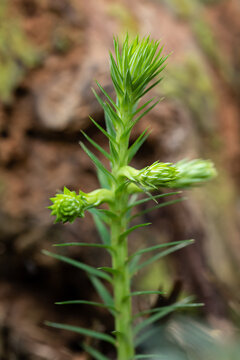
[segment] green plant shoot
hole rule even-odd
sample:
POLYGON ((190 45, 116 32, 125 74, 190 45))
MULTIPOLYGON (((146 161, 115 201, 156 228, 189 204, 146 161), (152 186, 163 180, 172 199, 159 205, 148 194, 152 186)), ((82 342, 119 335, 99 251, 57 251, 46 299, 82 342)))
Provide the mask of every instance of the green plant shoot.
MULTIPOLYGON (((93 153, 84 144, 80 144, 96 166, 101 188, 86 194, 81 190, 77 193, 64 188, 63 192, 52 198, 51 214, 56 216, 56 222, 72 222, 77 218, 83 218, 85 210, 92 213, 103 243, 99 244, 71 243, 61 244, 58 246, 95 246, 109 252, 112 259, 112 266, 98 269, 67 257, 44 251, 48 255, 68 263, 87 272, 103 302, 99 303, 75 300, 59 304, 85 304, 104 307, 108 309, 114 317, 115 323, 115 331, 111 334, 106 334, 87 329, 62 324, 48 323, 48 325, 58 328, 74 331, 81 334, 109 342, 116 348, 117 360, 126 360, 141 359, 141 354, 135 355, 135 346, 141 342, 141 338, 149 336, 145 330, 149 324, 153 323, 168 313, 181 307, 194 306, 194 304, 188 304, 188 300, 160 309, 152 315, 150 309, 148 318, 135 325, 132 313, 132 297, 148 293, 160 293, 155 291, 131 292, 131 281, 136 272, 156 260, 190 244, 193 240, 187 240, 164 244, 140 250, 133 254, 129 255, 128 248, 128 235, 136 229, 149 224, 140 224, 131 227, 131 220, 139 214, 131 216, 132 209, 142 203, 173 195, 176 191, 156 195, 152 194, 163 188, 177 189, 195 186, 214 177, 216 173, 213 163, 208 160, 183 160, 175 164, 156 161, 142 169, 138 170, 129 165, 133 157, 147 138, 147 131, 143 132, 130 147, 129 142, 132 129, 158 102, 153 100, 139 103, 141 99, 162 80, 160 76, 166 64, 167 56, 162 56, 162 47, 159 48, 159 41, 153 41, 148 37, 141 40, 137 37, 131 42, 127 35, 120 50, 118 39, 114 39, 115 54, 110 54, 111 77, 116 94, 116 100, 111 98, 98 82, 97 85, 105 99, 105 101, 94 91, 96 97, 104 111, 105 117, 106 129, 91 119, 98 129, 105 135, 109 142, 109 152, 105 150, 84 133, 86 139, 109 161, 110 165, 108 170, 93 153), (141 263, 141 256, 146 252, 154 252, 153 257, 141 263), (104 282, 110 282, 113 292, 112 296, 105 286, 104 282), (108 210, 97 208, 104 203, 108 205, 108 210), (137 201, 137 196, 142 193, 145 197, 137 201)), ((85 346, 85 350, 98 360, 107 360, 106 356, 90 346, 85 346)), ((155 205, 156 209, 170 202, 155 205)), ((169 201, 173 203, 178 200, 169 201)))

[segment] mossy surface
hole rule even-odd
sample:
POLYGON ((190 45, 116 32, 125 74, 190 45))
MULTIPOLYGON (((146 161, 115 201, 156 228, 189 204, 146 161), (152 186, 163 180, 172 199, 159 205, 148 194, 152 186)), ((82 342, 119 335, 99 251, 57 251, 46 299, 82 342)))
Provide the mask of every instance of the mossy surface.
POLYGON ((182 18, 189 19, 193 16, 198 14, 199 16, 199 11, 201 11, 202 10, 204 5, 213 5, 217 3, 219 3, 223 0, 163 0, 165 4, 167 6, 178 16, 182 18))
POLYGON ((1 1, 0 8, 0 84, 0 100, 5 103, 10 103, 12 99, 12 93, 23 77, 28 69, 32 68, 38 64, 40 57, 40 52, 31 45, 26 36, 18 20, 13 16, 9 12, 6 1, 1 1))
POLYGON ((197 0, 173 0, 167 1, 169 0, 164 0, 165 5, 177 16, 183 19, 188 19, 194 15, 199 8, 199 1, 197 0))
POLYGON ((218 42, 210 25, 205 18, 204 13, 205 6, 222 0, 211 1, 205 0, 168 0, 170 1, 165 1, 165 5, 178 17, 183 20, 189 23, 189 25, 199 45, 204 53, 211 62, 218 70, 225 80, 232 77, 232 73, 230 67, 228 63, 228 59, 221 53, 218 46, 218 42))
POLYGON ((211 82, 211 79, 205 67, 200 58, 195 55, 188 55, 190 56, 185 58, 184 62, 178 65, 172 65, 168 70, 168 81, 161 84, 161 90, 166 97, 180 101, 190 112, 197 124, 199 129, 203 131, 210 131, 213 127, 212 119, 215 111, 217 101, 215 95, 213 86, 211 82))
POLYGON ((107 14, 112 17, 116 19, 120 24, 122 34, 122 38, 126 32, 127 30, 129 34, 130 35, 135 36, 139 31, 139 25, 136 16, 131 12, 129 8, 127 8, 124 4, 116 3, 112 3, 108 5, 107 10, 107 14))
POLYGON ((223 0, 197 0, 200 2, 207 5, 212 5, 217 4, 223 2, 223 0))
POLYGON ((220 67, 224 66, 222 57, 220 55, 216 40, 212 31, 209 25, 204 19, 200 17, 201 18, 195 18, 195 19, 191 24, 194 33, 197 39, 199 44, 205 53, 212 62, 220 67))

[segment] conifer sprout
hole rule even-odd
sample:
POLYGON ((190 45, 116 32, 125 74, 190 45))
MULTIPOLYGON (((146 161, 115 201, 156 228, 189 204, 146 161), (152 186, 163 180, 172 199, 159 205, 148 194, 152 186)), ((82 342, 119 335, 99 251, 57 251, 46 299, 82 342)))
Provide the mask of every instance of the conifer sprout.
MULTIPOLYGON (((144 314, 149 314, 148 318, 136 324, 132 315, 132 296, 137 296, 149 294, 159 294, 159 291, 131 291, 131 280, 138 271, 153 262, 173 252, 193 243, 192 239, 157 245, 139 250, 132 254, 128 253, 128 235, 138 228, 149 224, 138 224, 131 227, 131 221, 143 212, 131 214, 132 209, 145 202, 178 195, 177 191, 171 191, 158 194, 150 194, 164 188, 182 188, 194 186, 211 179, 217 174, 213 164, 210 160, 183 160, 175 164, 156 161, 142 169, 138 170, 129 165, 135 155, 148 136, 147 129, 142 133, 130 147, 129 142, 132 129, 158 102, 153 99, 139 104, 140 100, 161 81, 160 75, 165 66, 167 56, 162 56, 162 47, 159 48, 159 42, 152 40, 148 37, 141 40, 137 37, 130 42, 127 34, 120 51, 119 40, 114 38, 115 57, 110 52, 110 65, 111 77, 116 94, 116 100, 112 99, 97 81, 97 85, 105 100, 93 90, 96 97, 104 111, 106 128, 97 123, 94 119, 90 118, 95 125, 106 137, 109 143, 109 152, 104 149, 83 132, 87 141, 109 161, 109 169, 105 167, 95 154, 88 149, 85 144, 81 143, 82 148, 94 163, 101 187, 89 193, 85 193, 80 190, 79 194, 66 188, 63 192, 52 198, 51 214, 56 216, 56 222, 72 222, 77 218, 82 218, 85 211, 89 211, 93 216, 103 244, 82 242, 59 244, 54 244, 60 246, 88 246, 102 248, 109 252, 112 260, 111 267, 95 268, 76 260, 52 252, 44 251, 46 255, 51 256, 87 272, 102 301, 98 303, 84 300, 61 301, 57 304, 85 304, 105 307, 113 315, 115 322, 115 328, 112 334, 107 334, 84 328, 70 325, 48 322, 47 324, 53 327, 73 331, 85 336, 108 342, 115 347, 117 360, 131 360, 145 358, 151 358, 151 354, 147 355, 135 354, 135 347, 152 334, 147 332, 150 325, 168 313, 180 308, 197 305, 187 298, 172 305, 159 308, 154 312, 146 310, 144 314), (142 262, 141 257, 146 252, 153 252, 153 256, 142 262), (109 282, 112 287, 111 295, 104 282, 109 282), (107 208, 97 208, 103 203, 107 204, 107 208), (146 197, 137 200, 139 193, 146 197)), ((107 360, 106 356, 90 346, 83 344, 84 349, 97 360, 107 360)), ((151 210, 180 201, 180 198, 155 204, 151 210)))

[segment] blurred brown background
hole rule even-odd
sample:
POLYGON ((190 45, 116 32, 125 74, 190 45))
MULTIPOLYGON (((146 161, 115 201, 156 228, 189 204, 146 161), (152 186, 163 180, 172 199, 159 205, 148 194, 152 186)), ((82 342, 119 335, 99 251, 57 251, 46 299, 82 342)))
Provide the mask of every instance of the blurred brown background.
MULTIPOLYGON (((195 294, 197 300, 206 303, 199 315, 225 336, 233 337, 239 324, 240 275, 239 270, 240 251, 239 234, 240 127, 239 123, 240 65, 239 39, 240 35, 240 4, 238 0, 87 0, 1 0, 0 9, 0 359, 37 359, 82 360, 87 359, 79 344, 85 339, 74 334, 49 329, 43 325, 44 320, 70 323, 102 331, 111 330, 111 319, 105 312, 84 307, 58 307, 53 305, 54 301, 76 299, 96 300, 97 296, 85 274, 41 254, 41 249, 52 249, 52 243, 76 241, 100 241, 89 215, 71 225, 54 225, 48 209, 49 198, 65 185, 72 190, 90 191, 98 186, 94 168, 77 143, 83 140, 80 130, 84 130, 103 146, 107 146, 105 140, 88 120, 88 114, 103 124, 103 113, 91 91, 96 78, 108 92, 113 93, 109 75, 108 51, 113 48, 112 36, 118 34, 121 40, 127 29, 130 35, 150 35, 155 39, 162 39, 165 54, 172 52, 162 81, 154 95, 165 98, 135 129, 133 139, 149 125, 152 130, 151 135, 136 157, 134 165, 140 168, 157 160, 174 162, 182 158, 209 157, 215 162, 219 174, 218 178, 200 189, 187 193, 188 200, 148 215, 147 220, 153 223, 152 227, 138 232, 131 238, 131 248, 135 249, 143 244, 151 245, 160 242, 196 238, 196 243, 140 274, 135 284, 136 288, 161 288, 169 293, 181 283, 181 294, 195 294)), ((100 266, 109 261, 99 251, 70 248, 62 252, 94 266, 100 266)), ((144 305, 136 303, 135 308, 144 305)))

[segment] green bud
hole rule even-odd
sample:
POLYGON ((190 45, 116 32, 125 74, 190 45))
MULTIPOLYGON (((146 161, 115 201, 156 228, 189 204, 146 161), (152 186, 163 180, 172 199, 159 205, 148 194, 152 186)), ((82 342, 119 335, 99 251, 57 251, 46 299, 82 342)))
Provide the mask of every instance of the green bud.
POLYGON ((120 174, 127 177, 128 179, 141 186, 148 189, 157 189, 161 187, 169 187, 168 184, 173 181, 178 177, 178 171, 175 166, 171 163, 161 163, 157 161, 151 165, 141 170, 134 169, 133 167, 127 166, 123 167, 120 171, 120 174))
POLYGON ((87 203, 86 204, 83 194, 85 193, 80 192, 78 196, 75 191, 71 191, 65 187, 64 186, 64 190, 63 194, 56 194, 56 196, 50 199, 53 204, 48 208, 52 210, 51 215, 55 215, 56 217, 55 223, 56 222, 61 222, 66 223, 68 220, 71 224, 77 217, 83 217, 84 215, 84 208, 86 207, 87 203))
POLYGON ((170 183, 170 187, 175 188, 181 188, 190 187, 209 180, 213 178, 217 175, 217 172, 212 161, 206 160, 197 159, 189 161, 185 159, 175 164, 176 167, 179 173, 179 175, 175 180, 170 183))
POLYGON ((91 192, 87 194, 79 190, 79 195, 77 195, 75 191, 71 191, 64 186, 64 191, 60 194, 56 194, 56 196, 50 199, 53 204, 48 208, 52 210, 51 214, 56 216, 55 222, 61 222, 66 223, 68 220, 71 224, 77 217, 84 217, 84 211, 88 209, 99 205, 104 202, 111 202, 113 196, 111 191, 106 189, 99 189, 91 192))
POLYGON ((172 181, 176 179, 178 175, 178 172, 175 166, 174 167, 172 163, 161 163, 157 161, 151 165, 139 171, 138 178, 139 183, 147 187, 151 187, 156 189, 162 187, 166 187, 170 181, 172 181))

